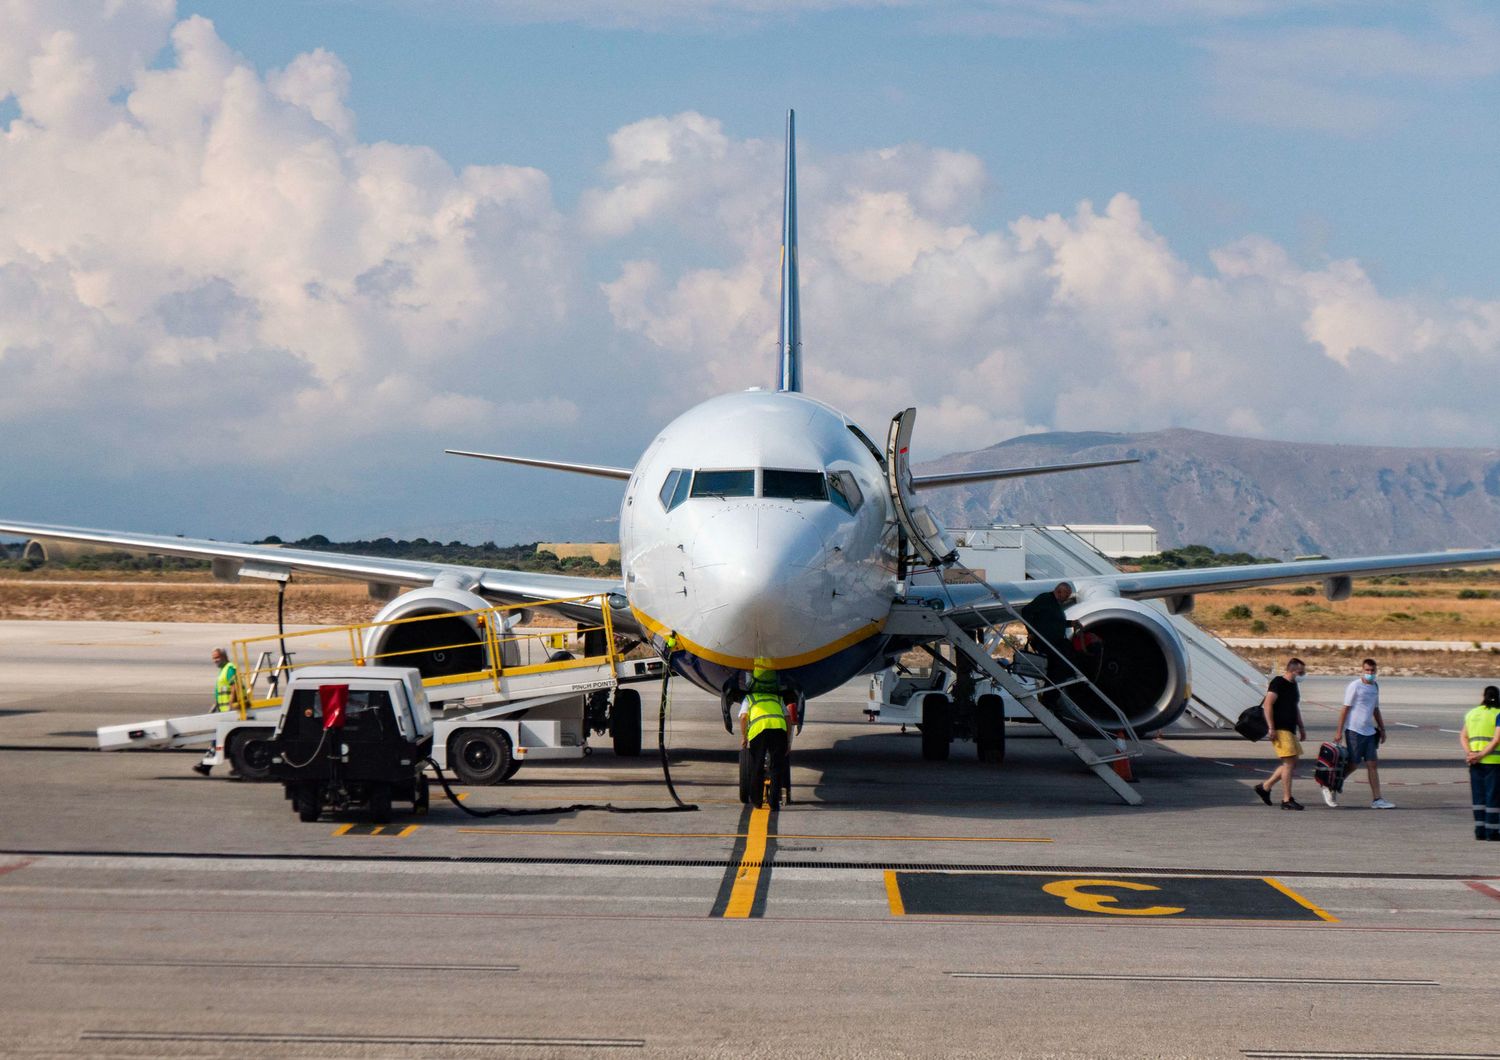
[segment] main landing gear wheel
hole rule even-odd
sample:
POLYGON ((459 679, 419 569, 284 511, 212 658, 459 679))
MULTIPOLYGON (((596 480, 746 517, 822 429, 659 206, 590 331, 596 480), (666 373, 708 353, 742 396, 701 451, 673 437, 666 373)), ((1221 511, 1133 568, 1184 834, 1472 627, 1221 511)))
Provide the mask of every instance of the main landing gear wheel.
POLYGON ((928 761, 946 761, 949 757, 952 734, 952 701, 945 695, 928 695, 923 699, 922 710, 921 735, 922 757, 928 761))
POLYGON ((1004 761, 1006 750, 1006 738, 1003 699, 993 694, 980 696, 976 703, 976 742, 979 761, 998 765, 1004 761))
POLYGON ((474 785, 489 785, 502 782, 512 774, 514 761, 510 737, 501 729, 466 729, 455 735, 450 744, 448 760, 454 774, 462 783, 474 785))
POLYGON ((610 716, 610 728, 614 753, 620 757, 636 757, 640 755, 642 745, 641 702, 640 693, 636 689, 620 688, 615 693, 610 716))
POLYGON ((232 731, 226 742, 226 755, 233 770, 244 780, 259 781, 268 779, 271 767, 273 728, 243 728, 232 731))

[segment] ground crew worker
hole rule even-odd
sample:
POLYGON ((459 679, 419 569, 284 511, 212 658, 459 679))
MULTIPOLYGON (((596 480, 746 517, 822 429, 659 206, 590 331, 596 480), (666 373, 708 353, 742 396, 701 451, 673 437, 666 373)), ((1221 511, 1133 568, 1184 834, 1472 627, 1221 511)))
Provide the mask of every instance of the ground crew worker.
POLYGON ((1488 686, 1484 689, 1482 702, 1467 713, 1459 736, 1469 767, 1475 835, 1476 840, 1500 841, 1500 726, 1496 723, 1500 715, 1500 687, 1488 686))
POLYGON ((776 673, 765 658, 757 658, 739 712, 742 750, 747 750, 750 758, 750 789, 752 806, 762 805, 765 782, 768 778, 773 782, 772 807, 779 803, 781 789, 785 782, 790 734, 788 709, 776 673))
MULTIPOLYGON (((215 648, 210 656, 218 672, 215 690, 215 713, 238 710, 240 693, 237 670, 222 648, 215 648)), ((194 771, 205 777, 209 776, 213 767, 224 762, 223 748, 216 745, 209 749, 202 760, 193 767, 194 771)))

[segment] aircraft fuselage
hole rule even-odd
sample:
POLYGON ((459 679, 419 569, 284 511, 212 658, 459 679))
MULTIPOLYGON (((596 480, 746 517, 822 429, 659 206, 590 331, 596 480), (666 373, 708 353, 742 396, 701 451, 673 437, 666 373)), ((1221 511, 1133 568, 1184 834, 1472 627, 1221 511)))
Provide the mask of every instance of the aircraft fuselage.
POLYGON ((676 635, 675 669, 715 693, 737 672, 749 670, 760 657, 811 696, 825 693, 880 662, 885 639, 880 633, 896 593, 896 532, 881 465, 868 443, 839 411, 802 393, 754 390, 715 397, 680 415, 654 438, 628 480, 620 518, 624 589, 635 617, 659 646, 669 632, 676 635))

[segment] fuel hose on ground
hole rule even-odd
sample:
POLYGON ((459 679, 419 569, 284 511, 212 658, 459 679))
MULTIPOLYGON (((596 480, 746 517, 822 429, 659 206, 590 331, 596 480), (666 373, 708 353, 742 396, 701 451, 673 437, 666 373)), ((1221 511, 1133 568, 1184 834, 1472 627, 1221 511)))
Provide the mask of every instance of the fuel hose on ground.
POLYGON ((512 809, 503 807, 486 810, 476 810, 464 805, 454 793, 443 771, 432 758, 426 759, 426 764, 432 768, 447 798, 464 813, 477 818, 550 815, 584 811, 598 811, 623 814, 690 812, 700 809, 696 804, 685 804, 676 793, 670 775, 666 745, 666 720, 668 708, 671 671, 668 666, 662 684, 662 693, 659 710, 658 742, 665 783, 675 805, 656 807, 621 807, 610 804, 587 804, 581 803, 549 808, 512 809))

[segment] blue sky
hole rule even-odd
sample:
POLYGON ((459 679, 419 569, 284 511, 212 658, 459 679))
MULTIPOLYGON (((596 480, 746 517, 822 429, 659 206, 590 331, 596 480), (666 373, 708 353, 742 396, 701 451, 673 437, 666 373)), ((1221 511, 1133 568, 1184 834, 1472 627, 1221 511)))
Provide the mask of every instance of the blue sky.
POLYGON ((0 72, 0 428, 14 457, 0 473, 3 514, 65 523, 224 536, 312 532, 610 536, 611 486, 440 457, 446 445, 628 464, 660 424, 705 396, 770 377, 783 109, 799 109, 808 389, 876 426, 909 400, 922 407, 918 449, 930 457, 1036 430, 1191 427, 1264 437, 1416 445, 1500 445, 1492 401, 1500 344, 1495 228, 1500 18, 1489 5, 1276 0, 993 0, 880 4, 849 0, 467 0, 456 3, 17 1, 0 72))

